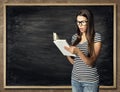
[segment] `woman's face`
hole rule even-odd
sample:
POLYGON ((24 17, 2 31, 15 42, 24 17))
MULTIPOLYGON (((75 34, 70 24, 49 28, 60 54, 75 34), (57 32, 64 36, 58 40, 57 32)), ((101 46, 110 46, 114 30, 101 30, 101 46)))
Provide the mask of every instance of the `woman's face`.
POLYGON ((87 28, 88 21, 86 17, 82 16, 77 16, 77 25, 78 27, 82 33, 86 32, 87 28))

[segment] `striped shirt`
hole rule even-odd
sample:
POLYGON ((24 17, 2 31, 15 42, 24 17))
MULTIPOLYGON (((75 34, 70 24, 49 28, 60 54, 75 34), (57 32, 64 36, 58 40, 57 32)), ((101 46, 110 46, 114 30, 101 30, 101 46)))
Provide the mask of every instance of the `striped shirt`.
MULTIPOLYGON (((74 59, 74 61, 72 73, 72 79, 77 81, 86 82, 99 82, 99 75, 98 75, 96 66, 92 67, 89 66, 84 63, 79 56, 76 56, 74 59)), ((81 44, 82 43, 80 43, 76 45, 87 57, 88 53, 88 42, 87 41, 81 44)), ((101 35, 99 33, 95 33, 94 42, 101 42, 101 35)), ((77 34, 76 34, 72 36, 72 42, 71 40, 72 43, 76 40, 77 36, 77 34)))

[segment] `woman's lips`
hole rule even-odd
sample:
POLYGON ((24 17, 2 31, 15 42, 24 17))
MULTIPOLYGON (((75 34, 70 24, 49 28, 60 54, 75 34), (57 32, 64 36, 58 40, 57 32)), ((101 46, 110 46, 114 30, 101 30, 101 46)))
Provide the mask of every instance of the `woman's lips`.
POLYGON ((80 28, 80 31, 83 31, 83 28, 80 28))

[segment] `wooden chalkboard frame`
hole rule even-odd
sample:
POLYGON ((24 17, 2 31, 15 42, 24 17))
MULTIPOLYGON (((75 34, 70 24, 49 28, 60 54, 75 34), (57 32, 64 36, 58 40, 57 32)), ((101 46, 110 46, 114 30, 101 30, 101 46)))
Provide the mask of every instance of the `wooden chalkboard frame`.
POLYGON ((108 6, 113 7, 113 12, 112 10, 113 14, 113 66, 112 64, 113 70, 113 85, 111 86, 112 85, 108 86, 100 86, 100 88, 106 88, 104 89, 112 88, 116 88, 116 4, 112 3, 101 3, 103 4, 94 3, 90 4, 84 3, 80 4, 82 3, 78 4, 68 3, 57 4, 59 3, 54 4, 50 3, 44 4, 39 3, 39 4, 34 3, 30 4, 26 3, 20 4, 22 3, 18 4, 20 3, 16 4, 4 4, 4 88, 9 88, 7 89, 16 88, 22 89, 20 88, 30 88, 37 89, 35 88, 46 89, 71 89, 71 86, 69 85, 51 86, 51 85, 49 86, 45 85, 41 86, 35 85, 24 85, 26 86, 20 85, 8 85, 6 84, 7 80, 6 76, 7 74, 7 69, 5 68, 9 67, 7 65, 7 58, 6 53, 7 55, 7 48, 6 50, 7 46, 6 43, 8 39, 6 37, 6 32, 7 30, 6 25, 7 25, 6 8, 8 6, 21 6, 19 7, 24 6, 46 6, 44 7, 49 6, 62 6, 60 7, 65 6, 96 6, 101 7, 106 6, 106 7, 108 6))

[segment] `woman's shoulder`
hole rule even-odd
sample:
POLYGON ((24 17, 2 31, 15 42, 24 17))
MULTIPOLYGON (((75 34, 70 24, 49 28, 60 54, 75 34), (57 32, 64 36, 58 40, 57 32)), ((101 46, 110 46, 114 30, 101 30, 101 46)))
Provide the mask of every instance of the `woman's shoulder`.
POLYGON ((97 42, 101 41, 101 34, 97 32, 95 32, 95 34, 94 41, 97 42))
POLYGON ((77 38, 77 33, 76 33, 72 35, 72 40, 71 38, 72 45, 74 42, 77 38))
POLYGON ((101 36, 101 34, 97 32, 95 32, 95 36, 101 36))
POLYGON ((77 33, 76 33, 72 35, 73 40, 74 39, 77 38, 77 33))

